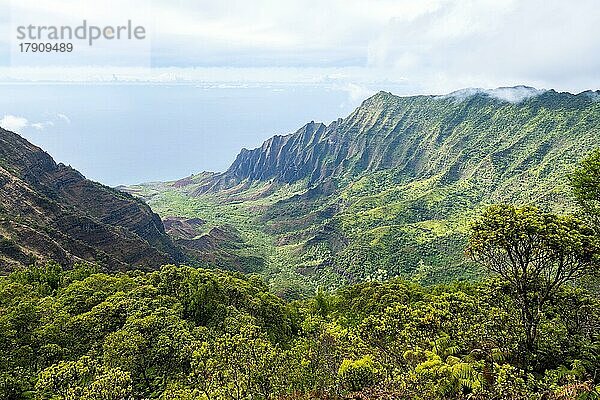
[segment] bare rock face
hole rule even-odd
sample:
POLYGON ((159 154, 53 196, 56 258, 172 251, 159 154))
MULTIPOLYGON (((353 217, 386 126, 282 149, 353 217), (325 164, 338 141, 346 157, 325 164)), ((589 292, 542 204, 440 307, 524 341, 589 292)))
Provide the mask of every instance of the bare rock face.
POLYGON ((146 204, 130 195, 89 180, 72 168, 55 162, 49 155, 16 134, 0 128, 0 271, 7 271, 18 265, 28 264, 36 260, 53 260, 68 265, 84 260, 96 261, 109 270, 126 269, 131 267, 156 268, 165 263, 182 261, 184 256, 168 237, 160 219, 146 204))
POLYGON ((162 220, 166 231, 173 239, 183 239, 190 240, 196 238, 200 233, 200 229, 206 222, 199 218, 191 218, 189 219, 181 217, 167 217, 162 220))
POLYGON ((205 221, 199 218, 167 217, 163 221, 167 232, 193 263, 205 266, 210 266, 243 272, 258 272, 264 265, 264 260, 251 252, 241 233, 234 226, 226 225, 213 227, 206 231, 205 226, 205 221))

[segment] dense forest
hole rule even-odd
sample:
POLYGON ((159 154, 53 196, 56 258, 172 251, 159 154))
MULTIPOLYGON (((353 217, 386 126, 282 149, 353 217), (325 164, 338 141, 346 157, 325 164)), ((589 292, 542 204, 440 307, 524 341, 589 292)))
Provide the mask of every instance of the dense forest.
POLYGON ((471 223, 466 255, 489 271, 489 277, 481 282, 423 286, 397 278, 381 282, 365 282, 329 292, 321 290, 309 298, 288 302, 273 294, 259 276, 170 265, 153 272, 132 271, 113 274, 103 273, 90 263, 66 269, 52 262, 19 269, 0 279, 0 397, 4 399, 297 399, 320 398, 467 399, 600 399, 600 300, 596 283, 600 254, 600 150, 583 160, 569 178, 580 210, 575 215, 556 215, 531 206, 496 205, 488 208, 471 223))

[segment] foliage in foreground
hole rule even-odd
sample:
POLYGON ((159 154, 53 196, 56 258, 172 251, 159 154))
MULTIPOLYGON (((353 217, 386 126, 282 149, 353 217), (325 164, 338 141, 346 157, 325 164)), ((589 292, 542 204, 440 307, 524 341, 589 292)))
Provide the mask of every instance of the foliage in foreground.
POLYGON ((522 355, 529 351, 518 305, 512 298, 510 285, 497 279, 478 284, 424 287, 400 280, 351 286, 333 294, 318 293, 314 298, 289 304, 270 293, 262 281, 254 277, 185 267, 165 266, 158 272, 105 275, 84 266, 66 272, 55 264, 18 271, 0 280, 0 398, 7 399, 209 399, 336 398, 352 394, 364 398, 386 397, 420 399, 472 398, 563 399, 594 397, 594 388, 600 378, 600 301, 577 287, 564 286, 545 306, 539 321, 539 338, 534 354, 522 355))
POLYGON ((322 291, 306 301, 286 302, 271 293, 259 277, 186 267, 166 266, 155 272, 105 275, 86 265, 67 271, 52 263, 20 270, 0 279, 0 398, 56 400, 69 399, 107 400, 130 399, 287 399, 328 398, 487 399, 598 399, 600 378, 600 298, 578 287, 578 280, 594 273, 598 266, 598 207, 600 188, 599 152, 585 160, 571 179, 585 222, 576 217, 551 215, 532 207, 492 206, 473 224, 468 254, 499 277, 482 282, 424 287, 397 279, 348 286, 330 295, 322 291))

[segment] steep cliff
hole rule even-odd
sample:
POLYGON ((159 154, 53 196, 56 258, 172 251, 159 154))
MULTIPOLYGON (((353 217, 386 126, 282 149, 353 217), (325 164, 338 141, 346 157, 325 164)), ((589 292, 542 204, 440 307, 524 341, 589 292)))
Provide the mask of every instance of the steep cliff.
POLYGON ((594 123, 598 110, 597 92, 586 92, 576 95, 523 87, 497 89, 493 91, 464 90, 444 96, 422 96, 400 97, 383 91, 366 100, 352 114, 327 125, 311 122, 292 134, 269 138, 261 147, 251 150, 243 149, 228 170, 212 178, 213 186, 208 185, 204 188, 221 189, 234 186, 244 181, 259 181, 274 180, 281 183, 291 183, 302 180, 315 184, 331 178, 353 178, 362 174, 391 169, 407 178, 430 176, 443 172, 446 181, 457 180, 484 165, 505 177, 533 166, 549 153, 557 153, 559 148, 567 152, 557 162, 570 162, 578 154, 569 152, 577 148, 572 141, 580 143, 592 141, 599 128, 594 123), (521 92, 531 95, 514 99, 505 94, 521 92))
POLYGON ((181 260, 183 256, 166 234, 160 218, 145 204, 132 196, 91 181, 72 168, 55 162, 50 156, 15 133, 0 128, 0 270, 6 271, 18 265, 30 263, 36 259, 43 260, 52 259, 67 265, 83 260, 95 261, 109 269, 122 269, 134 266, 156 268, 163 263, 181 260))
POLYGON ((188 218, 199 217, 206 221, 206 227, 228 224, 234 225, 266 261, 265 274, 289 283, 295 279, 326 285, 403 275, 429 282, 473 277, 479 273, 464 259, 463 250, 469 221, 488 203, 532 204, 559 212, 570 211, 572 206, 568 184, 569 171, 584 155, 600 145, 600 92, 566 93, 522 87, 488 90, 468 89, 441 96, 417 96, 403 97, 381 92, 367 99, 350 115, 327 125, 311 122, 292 134, 272 137, 257 149, 241 151, 228 170, 217 174, 203 173, 174 182, 142 187, 141 192, 160 215, 174 216, 183 211, 188 218))

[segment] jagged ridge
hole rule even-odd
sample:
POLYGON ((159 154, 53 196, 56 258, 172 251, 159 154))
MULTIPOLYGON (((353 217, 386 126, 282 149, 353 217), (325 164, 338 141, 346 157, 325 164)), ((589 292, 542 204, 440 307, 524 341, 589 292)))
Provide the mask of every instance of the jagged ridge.
POLYGON ((586 92, 576 95, 523 87, 484 90, 477 89, 456 92, 445 96, 421 96, 401 97, 381 92, 364 101, 360 107, 345 119, 340 119, 327 126, 322 123, 310 122, 293 134, 273 137, 258 148, 251 150, 243 149, 227 171, 210 178, 199 192, 229 188, 244 182, 275 180, 281 183, 292 183, 306 178, 311 185, 330 178, 352 177, 367 172, 396 168, 408 177, 431 176, 447 169, 447 179, 458 179, 462 171, 469 170, 473 161, 479 165, 482 159, 489 158, 492 165, 499 157, 499 148, 511 154, 519 150, 515 145, 534 144, 541 152, 553 146, 548 140, 559 140, 556 136, 548 138, 523 129, 532 118, 544 118, 547 124, 556 123, 549 114, 554 111, 573 112, 586 108, 590 110, 598 110, 597 92, 586 92))
POLYGON ((588 152, 600 144, 600 92, 584 92, 577 95, 519 87, 491 90, 466 90, 443 96, 421 96, 401 97, 381 92, 364 101, 352 114, 329 125, 311 122, 293 134, 273 137, 256 150, 242 150, 228 171, 218 174, 200 174, 172 183, 140 186, 141 193, 152 193, 152 205, 162 213, 185 208, 185 216, 206 218, 208 227, 230 222, 252 240, 267 260, 267 269, 290 279, 289 268, 315 282, 326 285, 398 275, 417 276, 427 282, 477 276, 463 257, 466 226, 482 207, 491 203, 533 204, 559 212, 569 211, 571 206, 567 182, 570 168, 588 152), (265 234, 272 240, 273 247, 263 238, 265 234))

